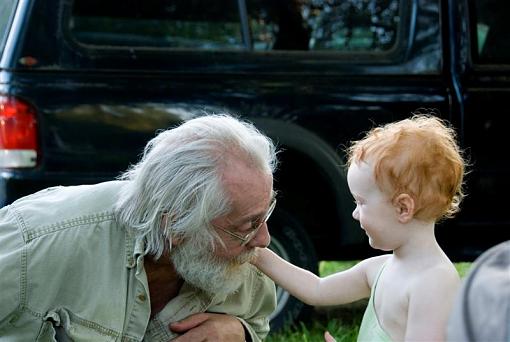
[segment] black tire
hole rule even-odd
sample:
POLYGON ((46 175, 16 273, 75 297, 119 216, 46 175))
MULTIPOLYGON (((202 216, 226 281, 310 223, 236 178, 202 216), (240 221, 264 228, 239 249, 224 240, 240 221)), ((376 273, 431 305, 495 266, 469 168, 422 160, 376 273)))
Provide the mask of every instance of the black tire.
MULTIPOLYGON (((271 235, 271 242, 269 248, 286 260, 293 264, 317 274, 318 268, 318 263, 314 247, 307 233, 299 222, 283 209, 277 208, 268 223, 271 235)), ((277 287, 277 308, 270 317, 271 330, 276 331, 287 325, 295 323, 309 318, 312 308, 300 301, 278 286, 277 287)))

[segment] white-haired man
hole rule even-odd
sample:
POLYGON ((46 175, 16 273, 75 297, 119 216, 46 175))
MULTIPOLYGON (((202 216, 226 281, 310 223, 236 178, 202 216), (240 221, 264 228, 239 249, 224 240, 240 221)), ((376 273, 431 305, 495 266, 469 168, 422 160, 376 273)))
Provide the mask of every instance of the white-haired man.
POLYGON ((269 331, 268 315, 275 309, 275 285, 248 263, 256 248, 268 246, 270 239, 266 222, 276 203, 272 177, 276 164, 275 145, 251 125, 227 115, 207 115, 190 120, 176 128, 162 132, 149 142, 139 163, 133 166, 117 180, 93 185, 50 188, 20 199, 0 211, 0 341, 185 341, 260 341, 269 331))

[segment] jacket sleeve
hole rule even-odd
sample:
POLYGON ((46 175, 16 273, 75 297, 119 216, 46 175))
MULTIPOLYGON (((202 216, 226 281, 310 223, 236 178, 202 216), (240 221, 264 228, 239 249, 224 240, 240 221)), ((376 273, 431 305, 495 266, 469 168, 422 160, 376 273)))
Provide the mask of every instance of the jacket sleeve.
POLYGON ((5 330, 10 326, 10 320, 15 319, 16 313, 21 306, 24 295, 21 290, 21 286, 24 279, 22 277, 22 267, 24 259, 24 244, 21 232, 19 228, 15 217, 12 213, 9 206, 0 209, 0 292, 0 336, 5 334, 5 330))

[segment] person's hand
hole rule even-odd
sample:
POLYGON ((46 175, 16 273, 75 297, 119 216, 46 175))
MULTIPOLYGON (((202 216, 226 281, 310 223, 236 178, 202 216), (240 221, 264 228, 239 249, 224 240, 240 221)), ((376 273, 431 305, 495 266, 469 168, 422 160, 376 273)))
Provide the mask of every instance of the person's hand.
POLYGON ((327 331, 325 331, 324 336, 324 338, 325 342, 336 342, 336 341, 331 334, 327 331))
POLYGON ((224 314, 204 313, 199 313, 190 316, 178 322, 172 323, 169 326, 170 330, 176 333, 183 334, 172 341, 177 342, 197 342, 201 341, 216 342, 224 341, 227 342, 245 342, 245 337, 244 328, 241 322, 236 318, 232 316, 224 314))

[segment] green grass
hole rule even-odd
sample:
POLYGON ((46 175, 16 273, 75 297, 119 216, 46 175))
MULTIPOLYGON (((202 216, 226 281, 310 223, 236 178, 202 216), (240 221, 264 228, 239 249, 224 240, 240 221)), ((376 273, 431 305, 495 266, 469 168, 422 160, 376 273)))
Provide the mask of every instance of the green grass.
POLYGON ((472 264, 471 262, 459 262, 454 264, 461 278, 465 277, 465 276, 469 270, 472 264))
MULTIPOLYGON (((324 342, 323 334, 326 330, 330 332, 338 342, 355 342, 357 337, 359 326, 367 301, 363 300, 350 305, 330 309, 318 310, 314 313, 310 322, 306 324, 302 322, 295 326, 290 326, 280 331, 270 333, 265 342, 324 342)), ((319 264, 319 275, 325 276, 347 269, 360 261, 321 261, 319 264)), ((467 262, 454 263, 461 278, 465 276, 471 267, 471 263, 467 262)))
POLYGON ((282 331, 275 334, 270 334, 266 340, 266 342, 307 342, 324 341, 323 335, 326 330, 332 334, 338 342, 345 342, 356 341, 359 322, 354 322, 350 324, 336 319, 333 319, 328 322, 313 321, 308 326, 302 323, 297 327, 291 327, 287 328, 282 331))
MULTIPOLYGON (((359 262, 359 260, 355 260, 353 261, 321 261, 319 264, 319 273, 322 277, 345 270, 353 266, 359 262)), ((454 264, 461 278, 465 276, 471 266, 471 262, 459 262, 454 264)))

